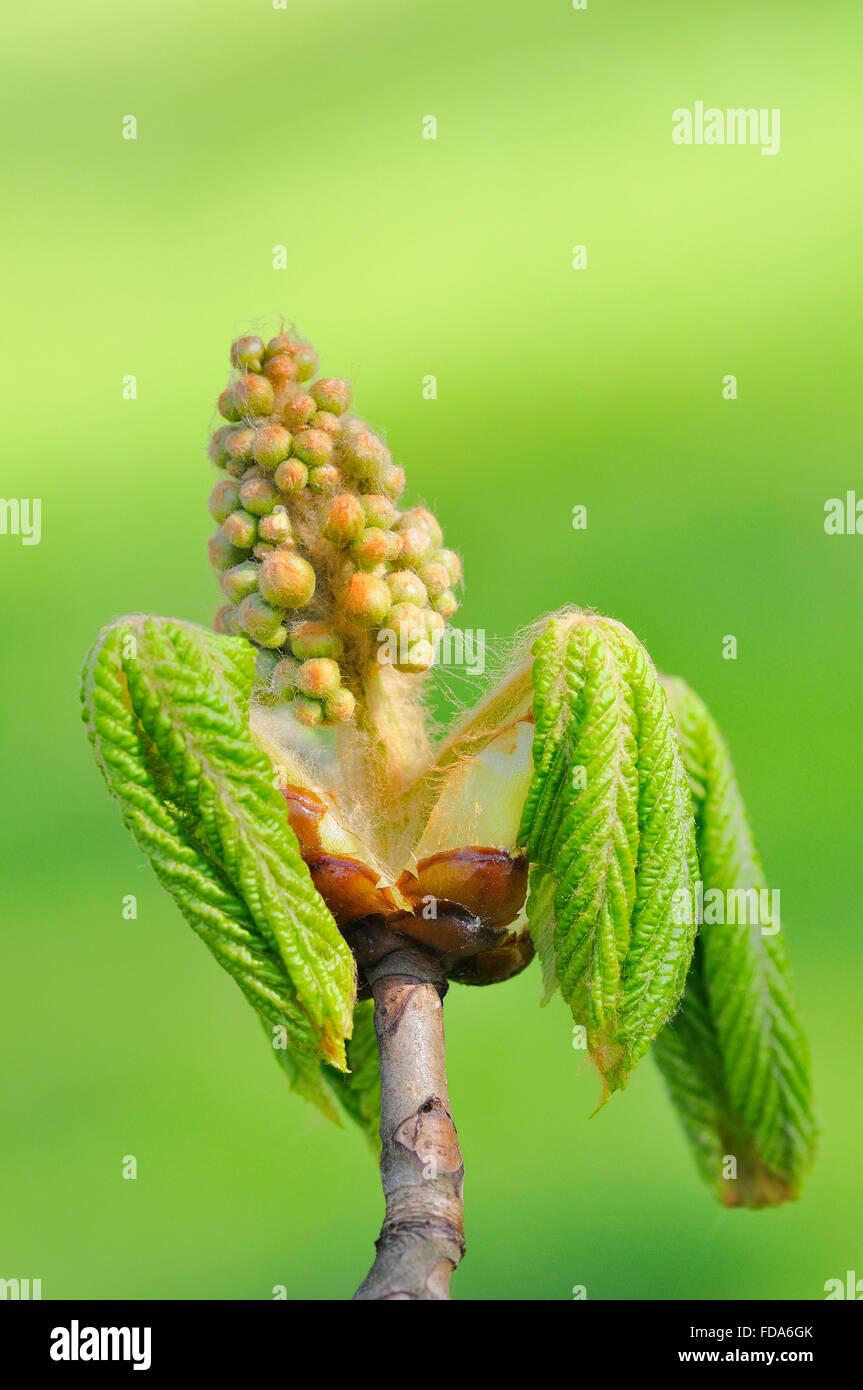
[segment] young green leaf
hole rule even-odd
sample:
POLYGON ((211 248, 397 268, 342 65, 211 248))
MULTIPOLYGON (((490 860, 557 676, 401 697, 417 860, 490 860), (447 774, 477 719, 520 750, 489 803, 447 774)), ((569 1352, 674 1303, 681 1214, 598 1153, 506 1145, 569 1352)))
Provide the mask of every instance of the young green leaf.
POLYGON ((614 621, 573 611, 552 619, 534 646, 534 775, 524 809, 519 837, 533 864, 528 912, 534 941, 549 976, 551 966, 577 1023, 585 1025, 590 1054, 605 1082, 606 1094, 621 1087, 677 1004, 692 953, 694 923, 675 910, 681 894, 691 894, 694 857, 691 806, 671 715, 652 663, 632 632, 614 621))
POLYGON ((268 762, 248 733, 248 707, 253 678, 253 652, 246 642, 173 620, 130 617, 102 631, 85 665, 82 688, 83 714, 98 763, 129 827, 188 920, 268 1022, 283 1026, 292 1045, 344 1067, 344 1038, 350 1033, 355 974, 350 953, 303 862, 268 762))
MULTIPOLYGON (((763 1207, 796 1197, 813 1157, 816 1135, 807 1047, 798 1016, 783 937, 773 921, 765 934, 761 920, 749 924, 711 923, 705 913, 680 1011, 658 1037, 654 1051, 702 1173, 727 1206, 763 1207)), ((714 889, 728 902, 728 893, 760 893, 768 886, 750 832, 727 746, 704 704, 682 680, 666 679, 664 683, 677 724, 695 810, 697 844, 704 898, 714 889)))

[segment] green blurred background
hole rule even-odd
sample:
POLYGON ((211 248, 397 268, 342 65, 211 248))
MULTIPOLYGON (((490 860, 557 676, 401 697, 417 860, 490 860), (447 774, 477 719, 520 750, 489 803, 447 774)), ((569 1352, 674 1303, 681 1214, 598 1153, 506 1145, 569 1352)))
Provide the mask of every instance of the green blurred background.
POLYGON ((853 3, 623 3, 493 0, 271 6, 270 0, 150 0, 139 6, 49 1, 7 15, 6 120, 22 132, 6 161, 6 238, 11 238, 2 495, 43 497, 43 542, 34 548, 1 536, 4 920, 2 1277, 42 1277, 44 1297, 252 1298, 348 1297, 369 1265, 382 1207, 375 1168, 358 1133, 333 1129, 289 1093, 250 1011, 163 894, 106 796, 77 716, 78 665, 101 623, 139 609, 208 622, 219 598, 204 557, 210 472, 203 445, 235 332, 286 315, 317 343, 326 372, 352 378, 358 403, 408 467, 409 497, 434 504, 468 571, 461 623, 503 636, 565 601, 594 606, 629 623, 665 670, 684 674, 707 699, 728 735, 787 931, 814 1052, 823 1152, 802 1202, 774 1212, 723 1212, 700 1183, 651 1063, 592 1121, 599 1085, 570 1047, 570 1021, 560 1001, 540 1011, 538 971, 490 991, 453 988, 446 1003, 452 1101, 466 1160, 468 1258, 453 1283, 457 1298, 566 1299, 582 1283, 591 1298, 822 1298, 825 1279, 863 1270, 860 1105, 860 538, 824 535, 824 500, 860 486, 860 6, 853 3), (782 108, 781 152, 672 145, 671 111, 704 104, 782 108), (138 1181, 121 1180, 123 1155, 138 1157, 138 1181), (571 269, 572 245, 587 246, 588 269, 571 269), (738 376, 739 399, 721 398, 725 374, 738 376), (738 637, 738 660, 721 659, 724 635, 738 637), (138 895, 138 921, 120 915, 127 893, 138 895), (272 247, 288 246, 288 269, 272 269, 272 247), (121 399, 125 375, 137 376, 138 400, 121 399), (589 508, 586 532, 570 524, 577 503, 589 508), (438 140, 422 139, 423 116, 437 117, 438 140), (120 138, 127 114, 138 118, 137 141, 120 138), (427 373, 438 377, 438 400, 421 397, 427 373))

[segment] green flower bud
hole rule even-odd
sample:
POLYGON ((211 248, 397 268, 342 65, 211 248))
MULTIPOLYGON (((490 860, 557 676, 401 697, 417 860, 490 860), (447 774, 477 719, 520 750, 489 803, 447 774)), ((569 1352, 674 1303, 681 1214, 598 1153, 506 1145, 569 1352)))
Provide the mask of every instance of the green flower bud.
POLYGON ((316 374, 319 364, 317 355, 311 345, 303 344, 297 347, 293 355, 297 371, 296 380, 301 381, 307 381, 316 374))
POLYGON ((296 456, 309 466, 320 466, 327 463, 333 451, 333 441, 330 435, 324 431, 311 429, 305 429, 298 433, 293 444, 293 451, 296 456))
POLYGON ((437 520, 429 510, 423 507, 414 507, 403 513, 396 524, 396 530, 404 530, 416 527, 420 527, 425 530, 432 540, 433 548, 439 548, 443 542, 443 533, 437 520))
POLYGON ((292 435, 279 424, 269 424, 259 428, 256 433, 252 451, 256 462, 262 467, 268 470, 273 470, 284 460, 288 458, 292 445, 292 435))
POLYGON ((310 394, 317 404, 319 409, 337 416, 343 415, 349 407, 351 402, 351 392, 348 384, 344 380, 328 378, 320 378, 310 389, 310 394))
POLYGON ((281 658, 272 670, 270 681, 271 689, 279 700, 291 700, 296 693, 296 681, 298 664, 290 658, 281 658))
POLYGON ((432 644, 427 639, 421 639, 409 647, 406 652, 399 651, 399 659, 393 663, 395 669, 406 674, 419 674, 428 670, 434 664, 435 654, 432 644))
POLYGON ((454 551, 447 549, 438 549, 430 557, 432 562, 444 565, 450 577, 450 584, 454 585, 461 581, 463 573, 461 559, 454 551))
POLYGON ((343 723, 351 719, 354 713, 356 703, 354 695, 345 687, 341 686, 334 692, 325 698, 323 707, 326 723, 343 723))
POLYGON ((292 538, 292 528, 290 518, 284 506, 279 504, 269 515, 262 517, 258 524, 259 535, 263 541, 275 545, 281 545, 292 538))
POLYGON ((304 393, 298 393, 290 398, 284 405, 283 416, 285 422, 289 429, 296 433, 305 427, 316 412, 316 405, 310 396, 304 393))
POLYGON ((319 701, 303 696, 297 696, 292 703, 291 710, 298 722, 308 727, 315 727, 324 723, 323 707, 319 701))
POLYGON ((370 629, 379 627, 387 616, 392 604, 390 592, 386 582, 375 575, 358 572, 352 575, 339 598, 339 605, 343 614, 354 625, 370 629))
POLYGON ((280 354, 288 355, 292 360, 298 348, 298 344, 295 338, 289 333, 283 331, 276 335, 268 342, 264 355, 267 361, 280 354))
POLYGON ((427 530, 419 526, 409 526, 396 532, 400 542, 400 558, 405 565, 411 566, 420 565, 430 556, 432 549, 432 540, 427 530))
POLYGON ((230 426, 222 426, 212 434, 208 443, 207 453, 209 460, 218 466, 224 466, 229 456, 226 447, 226 441, 233 432, 230 426))
POLYGON ((337 437, 341 429, 341 422, 336 415, 326 411, 317 411, 311 419, 309 423, 310 427, 315 429, 322 430, 333 438, 337 437))
POLYGON ((344 646, 342 638, 334 629, 319 621, 308 620, 297 624, 290 630, 289 643, 293 655, 303 661, 313 658, 337 658, 342 655, 344 646))
POLYGON ((431 609, 426 608, 423 612, 426 628, 427 635, 433 644, 439 641, 443 635, 446 625, 444 617, 439 613, 431 609))
POLYGON ((458 602, 454 594, 451 589, 446 589, 439 595, 434 596, 432 600, 433 606, 442 617, 446 620, 453 616, 458 608, 458 602))
POLYGON ((394 605, 387 618, 387 627, 398 639, 400 643, 404 642, 409 646, 420 640, 425 640, 427 636, 427 629, 424 610, 412 602, 399 602, 394 605))
POLYGON ((227 435, 224 441, 224 449, 228 457, 232 460, 246 465, 252 461, 253 451, 256 440, 256 431, 250 426, 245 426, 240 429, 231 431, 227 435))
POLYGON ((229 477, 221 477, 210 494, 209 505, 210 514, 217 523, 223 522, 237 506, 239 502, 240 485, 238 481, 229 477))
POLYGON ((380 478, 380 487, 395 501, 403 493, 406 483, 404 468, 388 463, 382 468, 380 478))
POLYGON ((213 625, 214 631, 221 634, 235 636, 240 635, 240 630, 237 610, 232 604, 228 603, 219 608, 214 616, 213 625))
POLYGON ((272 648, 282 645, 288 634, 282 622, 283 614, 276 608, 270 605, 260 593, 255 592, 243 599, 238 609, 239 622, 242 629, 248 636, 263 646, 272 648))
POLYGON ((428 596, 425 585, 419 577, 410 570, 399 570, 387 576, 387 581, 394 604, 400 604, 405 603, 423 608, 428 603, 428 596))
POLYGON ((333 492, 344 482, 343 476, 338 468, 330 463, 310 469, 308 477, 308 486, 317 492, 333 492))
POLYGON ((245 510, 233 511, 222 524, 222 532, 231 545, 246 550, 250 549, 255 543, 257 539, 257 518, 245 510))
POLYGON ((232 343, 230 353, 231 363, 236 367, 258 371, 264 351, 264 346, 261 338, 255 335, 247 335, 239 338, 232 343))
POLYGON ((208 541, 208 553, 210 563, 214 569, 225 570, 246 559, 245 552, 231 543, 220 528, 208 541))
POLYGON ((274 393, 272 384, 266 377, 250 372, 233 384, 233 399, 238 410, 242 416, 249 417, 265 416, 271 413, 274 401, 274 393))
POLYGON ((272 511, 279 499, 279 495, 271 482, 267 478, 247 477, 242 482, 240 490, 240 497, 243 507, 249 512, 261 517, 272 511))
POLYGON ((441 594, 450 587, 451 580, 449 572, 443 564, 429 562, 421 567, 420 575, 430 595, 436 596, 441 594))
POLYGON ((392 558, 395 549, 393 536, 389 532, 376 528, 368 528, 363 530, 351 546, 351 557, 361 569, 372 570, 385 563, 392 558))
POLYGON ((268 360, 264 368, 264 373, 275 387, 295 380, 297 372, 296 363, 286 352, 274 356, 268 360))
POLYGON ((226 598, 232 603, 237 605, 247 596, 256 591, 258 584, 258 566, 251 560, 246 560, 228 569, 222 576, 221 585, 226 598))
POLYGON ((323 535, 340 547, 347 545, 358 537, 363 529, 365 520, 363 506, 352 494, 342 494, 334 499, 328 508, 322 528, 323 535))
POLYGON ((384 471, 391 461, 391 456, 382 441, 361 421, 354 420, 348 423, 339 436, 340 459, 347 473, 362 483, 376 486, 384 471))
POLYGON ((291 550, 277 550, 267 557, 262 564, 259 573, 259 587, 264 597, 272 603, 283 608, 295 609, 306 605, 315 593, 316 579, 314 568, 303 558, 291 550))
POLYGON ((366 520, 366 525, 386 530, 391 529, 396 519, 396 512, 393 504, 389 498, 380 494, 370 494, 362 496, 361 501, 366 520))
POLYGON ((274 480, 277 487, 282 493, 293 494, 301 492, 306 486, 308 482, 308 468, 298 460, 292 459, 286 459, 275 471, 274 480))
POLYGON ((337 662, 328 658, 312 658, 302 663, 297 671, 296 682, 298 690, 303 694, 320 700, 332 694, 340 687, 341 673, 337 662))
POLYGON ((221 415, 227 420, 233 422, 238 422, 241 418, 240 412, 237 409, 234 398, 232 386, 228 386, 220 395, 218 401, 218 409, 221 415))

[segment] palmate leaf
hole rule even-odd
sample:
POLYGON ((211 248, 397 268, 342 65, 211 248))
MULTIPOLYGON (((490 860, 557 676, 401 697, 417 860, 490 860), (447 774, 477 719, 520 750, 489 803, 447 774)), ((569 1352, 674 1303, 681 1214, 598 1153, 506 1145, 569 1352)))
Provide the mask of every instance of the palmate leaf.
MULTIPOLYGON (((309 1092, 319 1060, 345 1067, 344 1038, 350 1034, 355 986, 351 955, 303 862, 269 763, 248 734, 248 706, 253 677, 253 652, 244 640, 218 636, 194 625, 162 619, 131 616, 102 631, 85 664, 82 686, 83 715, 98 763, 130 829, 184 915, 269 1026, 284 1028, 289 1048, 298 1055, 296 1081, 309 1092)), ((321 1104, 326 1096, 323 1084, 315 1097, 321 1104)))
MULTIPOLYGON (((701 927, 681 1009, 656 1040, 655 1055, 704 1177, 727 1205, 761 1207, 796 1197, 813 1156, 815 1135, 807 1045, 798 1019, 782 931, 764 935, 759 924, 716 924, 706 920, 701 927), (731 1178, 726 1158, 736 1158, 736 1180, 731 1178)), ((766 889, 766 881, 751 835, 727 746, 704 704, 682 680, 668 679, 664 683, 677 724, 694 803, 698 854, 704 893, 766 889)))
POLYGON ((692 954, 694 923, 674 908, 693 889, 694 839, 691 805, 671 714, 650 657, 627 627, 608 619, 572 611, 552 619, 534 646, 534 775, 524 809, 519 837, 533 863, 528 911, 532 933, 549 982, 553 975, 577 1022, 585 1027, 589 1052, 604 1081, 606 1094, 621 1087, 677 1005, 692 954))

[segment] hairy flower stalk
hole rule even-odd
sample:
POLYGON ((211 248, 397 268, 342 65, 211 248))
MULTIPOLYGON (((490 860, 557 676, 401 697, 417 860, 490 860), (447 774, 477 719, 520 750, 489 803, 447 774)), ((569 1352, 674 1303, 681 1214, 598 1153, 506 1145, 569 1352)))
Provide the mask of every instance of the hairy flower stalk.
POLYGON ((450 1275, 463 1255, 462 1160, 447 1093, 441 1004, 449 984, 488 985, 511 979, 539 956, 545 999, 560 991, 602 1084, 602 1103, 624 1087, 652 1047, 704 1179, 727 1206, 771 1206, 798 1195, 816 1145, 809 1068, 782 939, 753 928, 701 926, 690 910, 698 884, 724 892, 755 891, 765 884, 726 747, 703 704, 682 682, 660 678, 645 648, 624 624, 573 607, 540 622, 507 674, 439 743, 431 738, 422 693, 461 580, 461 564, 426 507, 399 508, 406 478, 377 433, 353 413, 347 383, 318 375, 317 355, 296 333, 283 329, 266 343, 255 333, 236 339, 208 455, 220 471, 209 500, 217 530, 208 550, 224 596, 213 633, 176 619, 125 617, 100 632, 84 668, 83 715, 99 766, 130 830, 188 921, 254 1008, 290 1085, 335 1121, 347 1114, 379 1150, 386 1212, 373 1267, 357 1299, 447 1299, 450 1275))

